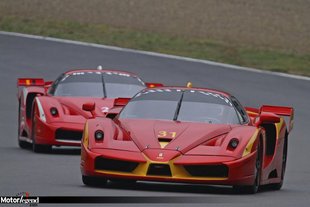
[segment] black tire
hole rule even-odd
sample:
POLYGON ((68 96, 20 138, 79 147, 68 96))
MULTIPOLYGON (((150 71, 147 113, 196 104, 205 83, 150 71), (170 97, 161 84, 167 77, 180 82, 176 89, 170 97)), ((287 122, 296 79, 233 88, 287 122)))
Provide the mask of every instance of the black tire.
POLYGON ((107 184, 107 179, 100 177, 86 176, 82 175, 82 181, 84 185, 91 186, 103 186, 107 184))
POLYGON ((18 143, 19 147, 23 149, 27 149, 29 146, 30 145, 26 142, 19 139, 18 138, 18 143))
POLYGON ((20 140, 21 133, 20 130, 21 112, 21 104, 19 99, 18 112, 18 137, 17 135, 18 143, 19 147, 23 149, 27 148, 29 146, 27 142, 20 140))
POLYGON ((262 141, 260 138, 260 140, 257 147, 257 154, 255 168, 256 172, 255 175, 255 179, 253 185, 247 186, 238 186, 240 185, 233 186, 233 189, 238 193, 250 194, 254 194, 258 192, 260 185, 261 176, 262 166, 262 141))
POLYGON ((281 189, 283 185, 285 172, 286 168, 287 156, 288 148, 288 144, 287 133, 284 140, 283 151, 282 160, 281 177, 281 181, 278 183, 272 184, 271 183, 270 188, 274 190, 279 190, 281 189))
POLYGON ((32 148, 33 152, 38 153, 47 153, 51 152, 52 148, 52 146, 48 145, 46 145, 36 144, 35 135, 36 122, 35 119, 36 114, 35 110, 33 110, 32 117, 32 127, 31 134, 32 144, 32 148))

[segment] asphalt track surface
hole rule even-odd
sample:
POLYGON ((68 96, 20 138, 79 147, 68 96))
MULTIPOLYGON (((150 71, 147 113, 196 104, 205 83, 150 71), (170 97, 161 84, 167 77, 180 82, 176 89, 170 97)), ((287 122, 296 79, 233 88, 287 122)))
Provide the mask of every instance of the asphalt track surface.
MULTIPOLYGON (((12 36, 0 34, 0 133, 0 195, 13 196, 20 192, 28 192, 32 195, 53 196, 143 196, 171 198, 173 202, 168 204, 135 204, 113 204, 113 206, 164 206, 274 206, 310 206, 310 139, 308 130, 310 129, 310 81, 277 76, 277 75, 230 69, 226 67, 140 54, 130 52, 83 46, 57 42, 12 36), (93 68, 100 64, 105 68, 121 69, 137 73, 146 81, 162 82, 168 85, 185 85, 187 81, 192 81, 194 86, 215 88, 227 91, 235 95, 244 105, 256 107, 262 104, 287 105, 295 107, 295 127, 289 138, 289 149, 287 170, 283 189, 279 191, 264 190, 254 195, 239 195, 234 193, 230 187, 207 186, 199 185, 140 182, 133 186, 125 186, 114 184, 99 188, 87 187, 82 184, 79 166, 79 150, 71 149, 55 148, 51 154, 36 154, 28 150, 19 149, 17 145, 17 119, 16 78, 21 77, 42 77, 48 80, 53 80, 61 73, 69 69, 82 68, 93 68), (183 201, 177 198, 183 196, 183 201), (189 203, 193 201, 201 203, 189 203)), ((88 206, 86 203, 79 206, 88 206)))

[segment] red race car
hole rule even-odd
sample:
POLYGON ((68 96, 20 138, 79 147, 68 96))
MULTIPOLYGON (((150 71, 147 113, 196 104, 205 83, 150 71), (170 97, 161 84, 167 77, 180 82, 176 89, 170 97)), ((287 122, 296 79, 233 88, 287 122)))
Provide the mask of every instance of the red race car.
POLYGON ((134 95, 146 87, 155 87, 162 84, 150 83, 144 83, 139 77, 134 74, 122 71, 110 70, 102 70, 100 67, 99 70, 94 69, 86 70, 73 70, 62 74, 53 82, 46 82, 42 79, 26 78, 22 78, 18 79, 18 98, 19 104, 18 127, 18 140, 20 148, 25 148, 30 143, 32 143, 33 151, 38 152, 45 152, 50 150, 53 145, 58 146, 64 145, 69 146, 80 146, 85 120, 93 116, 105 116, 113 118, 128 101, 134 95), (96 103, 96 107, 92 114, 83 110, 82 105, 86 102, 91 102, 96 103))
POLYGON ((209 89, 178 87, 160 87, 153 89, 145 89, 137 94, 122 110, 113 120, 101 117, 88 119, 85 126, 81 152, 81 169, 83 183, 87 185, 105 184, 107 180, 132 181, 140 180, 197 183, 231 185, 239 191, 250 193, 256 193, 260 185, 271 184, 274 189, 280 189, 283 182, 286 163, 288 139, 288 135, 293 126, 293 108, 277 106, 263 106, 259 109, 243 107, 236 98, 227 93, 209 89), (289 118, 289 125, 286 124, 284 117, 289 118))

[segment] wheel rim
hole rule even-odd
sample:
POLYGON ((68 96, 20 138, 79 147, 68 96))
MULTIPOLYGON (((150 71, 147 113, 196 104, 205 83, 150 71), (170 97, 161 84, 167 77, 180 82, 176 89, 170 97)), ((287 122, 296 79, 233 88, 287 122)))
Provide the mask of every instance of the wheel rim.
POLYGON ((283 182, 285 172, 286 168, 287 154, 287 139, 285 139, 284 147, 283 151, 282 162, 282 171, 281 178, 281 182, 283 182))
POLYGON ((21 136, 20 131, 21 133, 20 129, 21 115, 21 105, 19 100, 19 104, 18 117, 18 140, 20 140, 19 137, 21 136))
POLYGON ((255 192, 258 190, 260 183, 260 175, 262 162, 261 161, 261 157, 260 142, 259 143, 257 149, 257 156, 255 166, 256 175, 254 184, 254 188, 255 192))

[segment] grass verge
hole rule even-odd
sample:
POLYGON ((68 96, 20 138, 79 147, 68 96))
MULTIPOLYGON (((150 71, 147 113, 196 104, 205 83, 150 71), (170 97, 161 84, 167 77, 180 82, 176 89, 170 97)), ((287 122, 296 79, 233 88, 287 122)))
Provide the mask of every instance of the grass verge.
POLYGON ((279 72, 283 72, 301 75, 310 76, 310 55, 296 55, 274 50, 264 50, 236 45, 230 45, 208 39, 193 39, 146 32, 113 27, 108 25, 96 24, 90 24, 68 21, 64 21, 66 22, 27 19, 13 16, 7 16, 0 19, 0 30, 47 36, 103 44, 163 53, 190 57, 215 61, 243 66, 251 67, 279 72))

